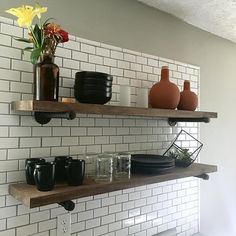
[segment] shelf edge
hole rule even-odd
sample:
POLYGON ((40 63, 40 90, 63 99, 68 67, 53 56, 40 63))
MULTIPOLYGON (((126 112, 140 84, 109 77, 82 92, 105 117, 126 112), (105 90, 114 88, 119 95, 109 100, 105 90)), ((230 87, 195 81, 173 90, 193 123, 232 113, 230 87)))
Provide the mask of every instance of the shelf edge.
POLYGON ((98 184, 90 183, 76 187, 66 186, 58 186, 53 190, 49 192, 41 192, 37 191, 35 186, 31 186, 26 184, 13 184, 9 185, 9 193, 18 200, 28 207, 33 208, 55 203, 61 202, 67 200, 74 200, 79 198, 86 197, 118 190, 136 187, 144 185, 158 183, 176 179, 184 178, 193 176, 196 177, 203 174, 212 173, 217 171, 217 166, 212 165, 198 164, 194 164, 187 168, 177 168, 176 171, 171 172, 159 175, 152 176, 142 175, 134 176, 134 178, 130 180, 117 181, 109 183, 98 184))
POLYGON ((23 111, 51 112, 65 112, 72 111, 83 114, 87 113, 94 114, 114 115, 121 116, 137 116, 148 117, 169 118, 217 118, 217 112, 192 111, 178 110, 163 109, 149 108, 131 107, 115 106, 109 105, 91 104, 73 103, 69 103, 46 101, 41 101, 25 100, 23 101, 18 101, 12 102, 12 110, 23 111))

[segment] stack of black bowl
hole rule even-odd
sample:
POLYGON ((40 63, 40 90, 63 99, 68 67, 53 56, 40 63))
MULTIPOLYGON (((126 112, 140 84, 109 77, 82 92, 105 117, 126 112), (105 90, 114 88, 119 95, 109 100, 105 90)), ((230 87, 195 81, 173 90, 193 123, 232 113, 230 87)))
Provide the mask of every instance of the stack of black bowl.
POLYGON ((110 75, 105 73, 97 72, 85 71, 81 71, 83 72, 77 72, 75 75, 74 95, 77 100, 82 103, 99 104, 104 104, 111 100, 112 94, 112 83, 113 77, 110 75))

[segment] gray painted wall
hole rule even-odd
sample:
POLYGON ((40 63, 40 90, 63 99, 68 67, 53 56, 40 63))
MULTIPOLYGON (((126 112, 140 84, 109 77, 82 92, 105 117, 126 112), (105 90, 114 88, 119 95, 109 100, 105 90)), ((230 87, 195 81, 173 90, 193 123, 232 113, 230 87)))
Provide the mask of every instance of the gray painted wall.
MULTIPOLYGON (((201 226, 202 232, 209 236, 220 236, 224 235, 231 236, 236 235, 236 228, 233 224, 235 220, 236 205, 235 201, 236 197, 236 188, 234 182, 236 178, 236 174, 235 170, 236 162, 234 155, 234 143, 235 137, 234 133, 236 129, 235 118, 236 112, 234 108, 236 97, 235 89, 236 85, 235 74, 236 76, 236 45, 228 41, 193 27, 169 15, 146 6, 133 0, 70 0, 66 1, 60 0, 39 1, 43 5, 48 6, 48 16, 56 18, 61 25, 72 34, 85 38, 107 43, 118 46, 186 62, 201 66, 201 110, 217 111, 220 117, 209 124, 203 124, 201 128, 201 139, 204 144, 204 150, 202 151, 201 160, 204 163, 210 163, 219 165, 219 173, 211 175, 210 181, 206 182, 202 181, 201 198, 201 226)), ((34 1, 10 0, 6 1, 1 1, 0 16, 10 17, 3 10, 13 7, 19 6, 19 4, 34 4, 34 1)))

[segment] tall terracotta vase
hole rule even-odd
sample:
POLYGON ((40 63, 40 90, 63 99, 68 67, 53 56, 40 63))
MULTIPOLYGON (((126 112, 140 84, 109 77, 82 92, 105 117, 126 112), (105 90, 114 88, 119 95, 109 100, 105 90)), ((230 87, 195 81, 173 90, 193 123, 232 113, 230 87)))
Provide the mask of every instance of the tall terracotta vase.
POLYGON ((167 66, 163 66, 161 72, 161 79, 159 83, 154 84, 150 91, 149 98, 150 103, 153 108, 172 109, 176 109, 180 99, 180 92, 177 86, 173 83, 169 81, 169 70, 167 66))
POLYGON ((180 94, 180 101, 178 105, 178 109, 181 110, 186 110, 193 111, 197 108, 198 102, 198 98, 196 94, 190 90, 190 81, 185 80, 184 83, 184 89, 180 94))
POLYGON ((59 80, 59 67, 55 64, 54 63, 54 56, 50 54, 46 54, 41 57, 41 61, 34 66, 34 100, 47 101, 58 101, 59 80))

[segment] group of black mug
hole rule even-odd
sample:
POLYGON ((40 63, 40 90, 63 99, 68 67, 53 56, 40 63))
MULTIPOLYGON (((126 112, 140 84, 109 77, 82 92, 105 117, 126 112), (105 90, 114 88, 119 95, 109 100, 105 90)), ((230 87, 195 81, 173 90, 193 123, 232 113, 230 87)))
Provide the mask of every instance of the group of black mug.
POLYGON ((84 177, 85 171, 85 161, 80 159, 74 159, 68 156, 56 156, 53 162, 46 162, 46 160, 41 158, 32 158, 26 159, 25 163, 26 183, 32 185, 36 185, 39 191, 51 191, 54 187, 55 183, 60 183, 67 182, 67 184, 71 186, 75 186, 82 185, 84 177))

